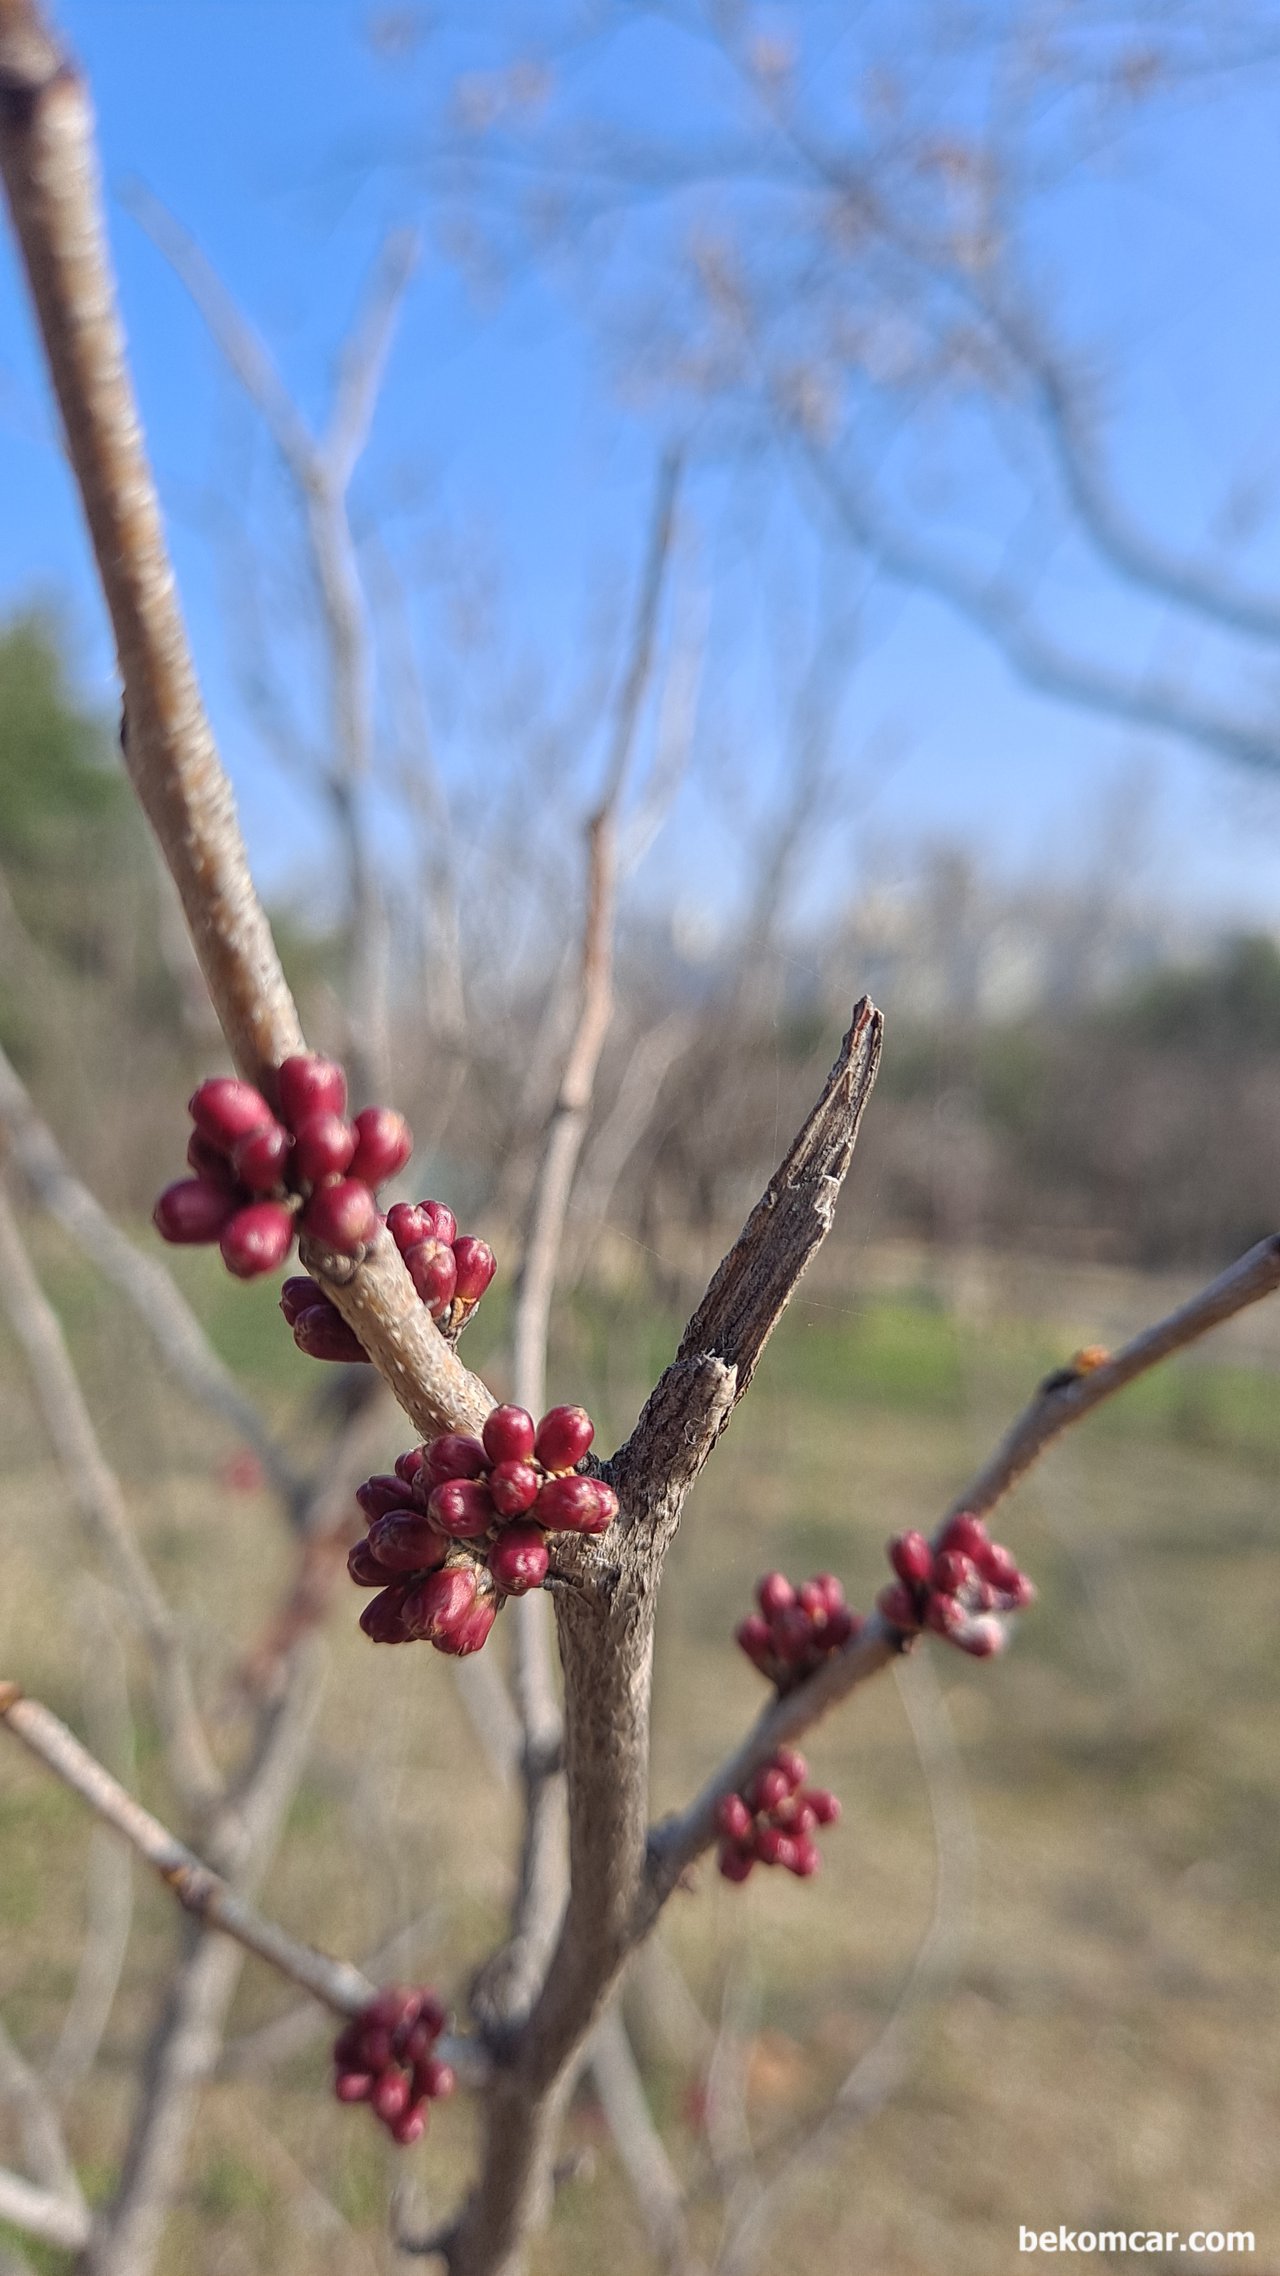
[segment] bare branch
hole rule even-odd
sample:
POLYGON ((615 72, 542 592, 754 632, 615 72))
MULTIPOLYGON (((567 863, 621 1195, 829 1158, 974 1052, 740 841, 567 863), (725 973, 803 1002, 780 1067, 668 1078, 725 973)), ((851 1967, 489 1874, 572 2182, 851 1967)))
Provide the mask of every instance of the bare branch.
POLYGON ((26 2235, 65 2251, 77 2251, 88 2243, 91 2232, 91 2218, 83 2204, 65 2200, 9 2171, 0 2169, 0 2219, 10 2223, 26 2235))
POLYGON ((59 2115, 39 2076, 16 2047, 4 2025, 0 2021, 0 2098, 16 2107, 20 2123, 25 2163, 40 2184, 63 2202, 83 2206, 83 2200, 75 2170, 67 2150, 59 2115))
POLYGON ((994 1509, 1058 1435, 1139 1376, 1280 1287, 1280 1234, 1261 1242, 1180 1307, 1101 1362, 1084 1366, 1074 1363, 1053 1373, 1044 1381, 993 1455, 952 1504, 948 1516, 964 1508, 982 1516, 994 1509))
POLYGON ((128 374, 101 213, 89 102, 80 75, 57 52, 33 0, 7 0, 0 26, 0 164, 115 634, 125 696, 125 763, 175 879, 210 992, 241 1070, 271 1093, 274 1067, 301 1047, 301 1028, 246 862, 230 786, 220 764, 200 698, 164 543, 160 513, 128 374))
POLYGON ((186 1804, 198 1813, 207 1810, 222 1792, 223 1782, 203 1730, 184 1648, 175 1620, 136 1541, 119 1483, 102 1450, 57 1317, 35 1274, 0 1179, 0 1292, 11 1324, 25 1354, 44 1422, 81 1522, 103 1552, 145 1639, 154 1667, 157 1699, 171 1773, 186 1804))
MULTIPOLYGON (((1085 1370, 1074 1364, 1048 1377, 988 1464, 948 1508, 936 1531, 939 1537, 950 1517, 965 1508, 981 1516, 996 1505, 1062 1431, 1149 1369, 1280 1287, 1280 1236, 1270 1236, 1163 1321, 1144 1331, 1111 1358, 1085 1370)), ((654 1914, 683 1874, 716 1837, 715 1810, 722 1797, 737 1790, 781 1745, 798 1739, 857 1688, 892 1662, 904 1641, 874 1614, 858 1638, 794 1691, 770 1702, 738 1749, 714 1775, 686 1811, 659 1824, 651 1838, 646 1911, 654 1914)))
POLYGON ((345 492, 366 445, 403 301, 421 258, 421 237, 415 229, 392 229, 382 247, 360 321, 342 355, 338 385, 322 449, 329 480, 336 490, 345 492))
POLYGON ((358 2016, 376 1989, 356 1968, 299 1942, 257 1912, 220 1874, 216 1873, 128 1794, 49 1709, 23 1695, 16 1683, 0 1682, 0 1721, 136 1850, 192 1916, 238 1942, 342 2017, 358 2016))
POLYGON ((209 1342, 203 1327, 160 1260, 135 1247, 113 1222, 87 1186, 76 1176, 6 1055, 0 1047, 0 1123, 15 1162, 31 1193, 127 1300, 147 1328, 161 1361, 192 1396, 228 1423, 257 1454, 269 1478, 296 1517, 306 1488, 290 1458, 269 1430, 257 1406, 242 1391, 209 1342))
POLYGON ((592 2037, 589 2059, 591 2073, 615 2147, 630 2184, 651 2248, 662 2267, 674 2276, 692 2276, 698 2264, 692 2253, 681 2186, 654 2122, 620 2011, 615 2003, 605 2012, 592 2037))
MULTIPOLYGON (((74 1986, 45 2075, 48 2090, 56 2104, 64 2105, 79 2082, 93 2070, 113 2008, 125 1962, 133 1914, 132 1857, 102 1826, 93 1828, 86 1865, 86 1923, 74 1986)), ((94 1588, 83 1623, 85 1715, 91 1749, 123 1783, 132 1780, 137 1766, 126 1669, 114 1612, 114 1594, 94 1588)))
POLYGON ((865 997, 854 1007, 853 1020, 822 1094, 728 1255, 724 1258, 683 1335, 676 1357, 651 1395, 630 1439, 613 1459, 609 1470, 626 1509, 646 1513, 634 1522, 670 1524, 670 1517, 656 1515, 678 1480, 678 1507, 749 1385, 762 1352, 809 1261, 829 1230, 840 1189, 851 1162, 861 1118, 878 1070, 883 1027, 881 1013, 865 997), (686 1413, 690 1382, 710 1366, 727 1378, 726 1397, 708 1405, 700 1432, 686 1413))

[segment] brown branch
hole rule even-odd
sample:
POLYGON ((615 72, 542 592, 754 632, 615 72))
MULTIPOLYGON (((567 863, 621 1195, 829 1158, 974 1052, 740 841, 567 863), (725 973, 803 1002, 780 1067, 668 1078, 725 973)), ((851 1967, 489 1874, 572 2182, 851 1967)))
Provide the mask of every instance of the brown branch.
MULTIPOLYGON (((936 1530, 939 1537, 949 1518, 964 1508, 983 1515, 993 1509, 1062 1431, 1151 1368, 1280 1287, 1280 1234, 1263 1241, 1165 1319, 1136 1336, 1114 1356, 1084 1371, 1073 1365, 1047 1378, 986 1466, 952 1502, 936 1530)), ((716 1840, 715 1811, 724 1796, 739 1789, 782 1743, 792 1743, 893 1660, 903 1641, 875 1614, 855 1641, 789 1694, 770 1702, 735 1752, 721 1765, 687 1809, 656 1826, 650 1840, 645 1911, 652 1918, 696 1858, 716 1840)))
POLYGON ((198 1815, 208 1810, 222 1793, 223 1781, 203 1730, 185 1651, 175 1619, 137 1543, 117 1477, 105 1458, 56 1314, 36 1277, 0 1178, 0 1290, 12 1328, 24 1352, 44 1422, 68 1491, 85 1529, 103 1553, 145 1640, 153 1665, 157 1705, 171 1775, 185 1805, 198 1815))
POLYGON ((184 1909, 208 1928, 219 1929, 342 2017, 358 2016, 376 1989, 356 1968, 303 1944, 263 1916, 218 1873, 171 1833, 121 1786, 48 1708, 24 1695, 15 1683, 0 1683, 0 1721, 133 1848, 169 1888, 184 1909))
POLYGON ((26 2235, 65 2251, 78 2251, 88 2242, 91 2230, 91 2217, 84 2205, 61 2197, 5 2169, 0 2169, 0 2221, 8 2222, 26 2235))
POLYGON ((5 0, 0 20, 0 165, 113 627, 125 694, 125 762, 178 888, 199 960, 229 1042, 243 1073, 271 1092, 275 1066, 302 1047, 300 1024, 247 866, 231 792, 202 706, 164 542, 160 512, 129 377, 106 244, 88 98, 81 76, 54 46, 34 0, 5 0))
POLYGON ((161 1261, 139 1249, 120 1231, 84 1182, 74 1173, 4 1051, 0 1047, 0 1125, 14 1161, 32 1195, 126 1299, 146 1327, 163 1364, 186 1391, 235 1430, 256 1453, 270 1481, 296 1517, 306 1489, 291 1459, 270 1431, 259 1409, 242 1391, 209 1342, 205 1330, 161 1261))

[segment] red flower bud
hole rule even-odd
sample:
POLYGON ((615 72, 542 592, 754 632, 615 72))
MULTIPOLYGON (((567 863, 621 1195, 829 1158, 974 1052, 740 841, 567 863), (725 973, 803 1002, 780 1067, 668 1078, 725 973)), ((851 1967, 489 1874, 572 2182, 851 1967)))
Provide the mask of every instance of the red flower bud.
POLYGON ((721 1847, 718 1854, 718 1868, 722 1876, 733 1883, 741 1883, 746 1881, 753 1869, 756 1861, 754 1854, 738 1847, 725 1844, 721 1847))
POLYGON ((387 1580, 387 1569, 376 1560, 367 1539, 354 1543, 348 1554, 347 1569, 351 1580, 359 1587, 385 1588, 387 1580))
POLYGON ((513 1405, 501 1405, 494 1408, 486 1419, 483 1430, 483 1444, 489 1459, 496 1464, 526 1462, 533 1453, 536 1433, 533 1419, 524 1409, 513 1405))
POLYGON ((364 1633, 377 1644, 399 1644, 409 1641, 416 1630, 411 1630, 405 1620, 405 1605, 410 1593, 403 1584, 394 1584, 385 1588, 364 1607, 359 1624, 364 1633))
POLYGON ((180 1245, 209 1244, 217 1241, 238 1207, 237 1199, 200 1178, 175 1181, 160 1194, 153 1212, 153 1223, 164 1241, 180 1245))
POLYGON ((376 1474, 357 1488, 355 1498, 364 1515, 371 1521, 392 1510, 405 1507, 407 1496, 405 1484, 399 1477, 388 1474, 376 1474))
POLYGON ((429 2056, 421 2064, 415 2065, 415 2086, 421 2095, 431 2100, 448 2098, 454 2091, 456 2079, 453 2067, 439 2057, 429 2056))
POLYGON ((398 1249, 403 1255, 412 1247, 430 1239, 438 1238, 434 1220, 428 1213, 428 1205, 400 1202, 394 1204, 387 1213, 387 1226, 398 1249))
POLYGON ((721 1798, 716 1808, 715 1819, 718 1830, 730 1841, 743 1844, 751 1835, 753 1823, 752 1814, 741 1794, 731 1793, 721 1798))
POLYGON ((542 1529, 535 1523, 509 1525, 499 1536, 489 1554, 488 1563, 490 1572, 498 1588, 507 1594, 522 1595, 542 1585, 548 1569, 549 1555, 542 1529))
POLYGON ((994 1587, 1003 1591, 1012 1588, 1020 1576, 1016 1561, 1011 1552, 1004 1545, 988 1541, 983 1546, 981 1554, 974 1560, 980 1572, 994 1587))
POLYGON ((1007 1642, 1007 1632, 999 1620, 991 1614, 976 1617, 957 1630, 951 1640, 968 1654, 982 1658, 996 1655, 1004 1649, 1007 1642))
POLYGON ((432 1486, 453 1479, 476 1479, 484 1473, 486 1466, 485 1450, 480 1441, 471 1436, 459 1433, 445 1433, 431 1441, 425 1450, 424 1465, 432 1486))
POLYGON ((771 1643, 774 1654, 788 1667, 799 1667, 809 1660, 815 1649, 814 1631, 808 1616, 795 1604, 778 1612, 769 1625, 771 1643))
POLYGON ((437 1645, 452 1638, 475 1604, 477 1593, 477 1567, 468 1563, 441 1569, 407 1592, 404 1613, 406 1626, 414 1636, 437 1645))
POLYGON ((457 1268, 453 1249, 437 1239, 427 1239, 405 1252, 404 1260, 417 1293, 433 1317, 438 1317, 453 1300, 457 1282, 457 1268))
POLYGON ((907 1531, 895 1537, 886 1545, 890 1562, 899 1578, 909 1584, 928 1583, 933 1573, 933 1553, 927 1538, 919 1531, 907 1531))
POLYGON ((602 1506, 595 1480, 570 1473, 552 1477, 540 1490, 534 1506, 534 1514, 539 1524, 554 1532, 576 1532, 594 1534, 606 1530, 610 1520, 602 1506))
POLYGON ((412 2103, 400 2117, 390 2122, 389 2130, 394 2141, 400 2146, 411 2146, 421 2139, 427 2129, 428 2113, 419 2103, 412 2103))
POLYGON ((505 1519, 519 1517, 531 1509, 536 1501, 542 1480, 541 1473, 525 1460, 497 1461, 487 1478, 488 1488, 499 1516, 505 1519))
POLYGON ((791 1857, 786 1860, 789 1870, 799 1878, 810 1878, 820 1870, 821 1860, 816 1844, 805 1835, 794 1839, 791 1857))
POLYGON ((552 1408, 542 1419, 537 1428, 534 1451, 544 1468, 554 1473, 571 1472, 587 1453, 594 1437, 594 1426, 583 1408, 575 1406, 552 1408))
POLYGON ((379 1516, 370 1527, 367 1544, 371 1555, 385 1571, 398 1573, 429 1572, 442 1566, 449 1548, 447 1540, 420 1511, 396 1509, 379 1516))
POLYGON ((355 1334, 331 1303, 327 1300, 300 1313, 293 1324, 294 1339, 300 1350, 316 1359, 347 1364, 369 1364, 368 1356, 355 1334))
POLYGON ((785 1772, 771 1762, 756 1773, 746 1790, 746 1799, 757 1810, 772 1810, 788 1796, 789 1783, 785 1772))
POLYGON ((240 1198, 239 1182, 228 1156, 197 1130, 193 1130, 188 1141, 186 1160, 195 1175, 223 1192, 240 1198))
POLYGON ((341 2103, 352 2104, 369 2099, 374 2085, 373 2074, 341 2071, 335 2076, 334 2088, 336 2097, 341 2103))
POLYGON ((885 1620, 889 1625, 909 1633, 918 1630, 919 1622, 913 1598, 907 1587, 900 1580, 883 1587, 876 1599, 877 1607, 885 1620))
POLYGON ((486 1486, 476 1479, 452 1479, 434 1487, 427 1504, 431 1520, 440 1532, 456 1540, 478 1539, 489 1531, 495 1521, 495 1509, 486 1486))
POLYGON ((465 1236, 454 1241, 453 1252, 456 1268, 456 1295, 460 1301, 470 1304, 482 1298, 497 1269, 495 1254, 484 1241, 471 1236, 465 1236))
POLYGON ((308 1275, 295 1275, 285 1280, 281 1289, 279 1307, 291 1327, 303 1311, 328 1301, 319 1283, 308 1275))
POLYGON ((752 1614, 742 1621, 735 1630, 735 1640, 754 1665, 764 1673, 772 1673, 773 1652, 769 1625, 761 1614, 752 1614))
POLYGON ((755 1837, 756 1854, 762 1863, 771 1866, 777 1865, 790 1866, 794 1856, 796 1845, 792 1837, 776 1826, 764 1825, 757 1829, 755 1837))
POLYGON ((394 1464, 395 1475, 406 1484, 413 1485, 418 1478, 424 1463, 424 1453, 422 1448, 416 1447, 404 1452, 397 1457, 394 1464))
POLYGON ((941 1547, 958 1551, 971 1558, 982 1571, 984 1554, 988 1546, 987 1530, 982 1520, 968 1512, 960 1512, 949 1521, 941 1535, 941 1547))
POLYGON ((795 1591, 788 1579, 780 1572, 772 1572, 763 1576, 757 1585, 756 1594, 761 1613, 770 1620, 777 1613, 794 1605, 796 1600, 795 1591))
POLYGON ((219 1244, 224 1263, 236 1277, 248 1279, 278 1269, 289 1252, 294 1236, 294 1219, 282 1203, 261 1201, 238 1210, 225 1226, 219 1244))
POLYGON ((298 1176, 308 1182, 317 1182, 332 1177, 341 1177, 352 1164, 356 1145, 355 1134, 349 1124, 338 1115, 330 1112, 321 1112, 307 1116, 295 1127, 294 1168, 298 1176))
POLYGON ((939 1551, 934 1561, 933 1586, 945 1595, 957 1596, 973 1585, 977 1578, 977 1571, 972 1561, 963 1553, 953 1549, 939 1551))
POLYGON ((303 1121, 316 1114, 327 1113, 342 1116, 346 1111, 347 1089, 345 1074, 337 1064, 314 1055, 301 1055, 288 1058, 278 1070, 277 1087, 282 1117, 295 1132, 303 1121))
POLYGON ((793 1793, 805 1784, 808 1774, 808 1765, 805 1758, 794 1748, 783 1746, 778 1749, 774 1757, 774 1765, 783 1772, 793 1793))
POLYGON ((271 1124, 274 1119, 269 1103, 254 1086, 234 1078, 216 1077, 202 1082, 189 1101, 189 1110, 198 1132, 222 1153, 228 1156, 238 1140, 271 1124))
POLYGON ((824 1826, 838 1824, 841 1814, 841 1805, 834 1793, 821 1789, 812 1789, 806 1792, 805 1798, 818 1824, 824 1826))
POLYGON ((412 1134, 403 1116, 391 1109, 370 1106, 356 1115, 354 1123, 356 1142, 354 1156, 350 1164, 351 1174, 375 1189, 399 1172, 409 1160, 413 1149, 412 1134))
POLYGON ((377 1213, 369 1189, 357 1180, 345 1179, 332 1184, 318 1187, 311 1195, 302 1212, 302 1224, 305 1231, 323 1245, 345 1255, 354 1255, 372 1240, 377 1230, 377 1213))
POLYGON ((924 1625, 934 1632, 948 1636, 964 1626, 966 1618, 963 1606, 951 1595, 935 1591, 928 1596, 924 1612, 924 1625))
POLYGON ((293 1145, 293 1140, 281 1124, 274 1122, 238 1140, 232 1152, 232 1161, 237 1177, 251 1192, 270 1193, 283 1184, 293 1145))

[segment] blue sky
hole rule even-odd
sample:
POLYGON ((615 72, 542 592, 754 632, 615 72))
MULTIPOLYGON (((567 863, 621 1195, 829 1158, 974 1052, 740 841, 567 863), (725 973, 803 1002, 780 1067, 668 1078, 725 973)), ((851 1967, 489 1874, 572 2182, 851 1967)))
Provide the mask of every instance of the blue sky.
MULTIPOLYGON (((288 882, 317 851, 314 820, 267 762, 236 692, 224 599, 206 522, 209 489, 234 514, 227 478, 247 426, 196 313, 117 195, 131 176, 146 182, 191 231, 272 347, 305 409, 323 408, 335 348, 383 229, 404 217, 425 221, 428 253, 407 304, 363 481, 368 499, 394 496, 410 471, 422 489, 426 532, 445 530, 500 564, 504 621, 554 681, 565 681, 602 595, 625 589, 664 414, 619 386, 579 265, 519 266, 490 292, 459 271, 424 188, 421 141, 444 84, 520 42, 515 8, 478 0, 401 54, 379 53, 367 36, 374 9, 339 0, 63 0, 58 16, 93 80, 126 322, 195 646, 254 854, 270 886, 288 882)), ((1259 72, 1140 113, 1100 166, 1069 180, 1047 204, 1036 241, 1056 302, 1107 359, 1113 457, 1127 501, 1167 540, 1202 545, 1237 475, 1260 478, 1264 510, 1240 564, 1262 587, 1280 590, 1280 552, 1266 489, 1280 477, 1276 294, 1271 220, 1280 202, 1280 134, 1275 75, 1259 72)), ((1007 869, 1087 867, 1125 784, 1142 783, 1151 818, 1142 843, 1151 885, 1195 913, 1280 924, 1280 795, 1173 741, 1142 737, 1035 696, 941 604, 877 585, 859 620, 857 660, 842 713, 864 847, 888 868, 919 837, 964 836, 1007 869)), ((775 762, 767 688, 780 602, 812 585, 815 555, 806 519, 778 483, 720 463, 698 475, 689 499, 691 575, 711 590, 714 662, 704 732, 731 738, 746 801, 767 807, 775 762)), ((110 653, 77 513, 58 457, 15 268, 6 251, 0 275, 0 607, 45 594, 67 606, 84 686, 109 701, 110 653)), ((703 63, 664 33, 644 32, 559 61, 568 83, 631 120, 699 114, 703 63)), ((1068 548, 1052 570, 1056 607, 1074 635, 1141 664, 1213 647, 1125 597, 1068 548)), ((711 801, 690 791, 674 847, 656 858, 657 874, 708 895, 711 801)), ((652 246, 631 248, 624 228, 608 238, 609 288, 653 289, 652 246)), ((448 743, 450 769, 484 769, 483 735, 474 722, 448 743)), ((1239 686, 1236 652, 1204 667, 1239 686)), ((524 9, 538 36, 556 9, 524 9)))

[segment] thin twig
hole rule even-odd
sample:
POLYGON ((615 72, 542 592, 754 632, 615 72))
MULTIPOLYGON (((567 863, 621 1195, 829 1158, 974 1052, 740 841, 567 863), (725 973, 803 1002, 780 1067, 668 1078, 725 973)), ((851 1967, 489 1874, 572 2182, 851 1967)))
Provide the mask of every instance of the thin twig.
POLYGON ((231 794, 200 697, 163 537, 161 516, 130 380, 106 245, 89 104, 83 80, 50 37, 34 0, 7 0, 0 21, 0 165, 115 635, 125 690, 125 763, 174 877, 205 977, 231 1047, 245 1075, 272 1090, 275 1067, 302 1044, 300 1022, 248 869, 231 794))
POLYGON ((67 2204, 84 2205, 79 2183, 66 2145, 59 2113, 38 2073, 17 2048, 4 2025, 0 2021, 0 2098, 15 2107, 21 2130, 24 2161, 37 2183, 67 2204))
POLYGON ((692 2252, 681 2185, 655 2125, 622 2017, 616 2002, 610 2006, 593 2034, 589 2055, 591 2075, 621 2163, 629 2181, 652 2250, 662 2267, 674 2276, 693 2276, 699 2265, 692 2252))
POLYGON ((36 1276, 0 1178, 0 1292, 8 1317, 25 1355, 42 1415, 68 1490, 88 1534, 101 1549, 144 1638, 153 1663, 158 1706, 172 1775, 186 1806, 198 1814, 207 1811, 222 1792, 223 1781, 203 1730, 186 1655, 175 1619, 137 1543, 118 1480, 105 1458, 57 1317, 36 1276))
POLYGON ((224 1879, 171 1833, 116 1781, 52 1712, 10 1682, 0 1683, 0 1721, 122 1837, 170 1888, 182 1907, 205 1925, 220 1930, 344 2018, 358 2015, 374 1995, 375 1986, 356 1968, 305 1945, 262 1916, 224 1879))
POLYGON ((194 1398, 229 1424, 256 1453, 273 1485, 295 1511, 306 1489, 296 1467, 268 1427, 259 1409, 242 1391, 209 1342, 204 1329, 161 1261, 139 1249, 119 1230, 87 1186, 72 1169, 4 1051, 0 1047, 0 1122, 14 1161, 31 1193, 124 1297, 143 1322, 165 1367, 194 1398))
MULTIPOLYGON (((102 1826, 93 1828, 86 1865, 86 1923, 74 1986, 45 2075, 48 2091, 56 2103, 63 2106, 78 2083, 92 2071, 108 2025, 126 1959, 133 1914, 132 1857, 102 1826)), ((132 1781, 137 1766, 127 1675, 113 1593, 94 1588, 82 1620, 85 1714, 92 1751, 123 1784, 132 1781)))
POLYGON ((91 2216, 83 2205, 62 2198, 7 2170, 0 2169, 0 2217, 28 2236, 65 2251, 77 2251, 88 2243, 91 2232, 91 2216))
MULTIPOLYGON (((939 1536, 950 1516, 965 1508, 981 1515, 994 1507, 1059 1433, 1139 1376, 1280 1287, 1280 1236, 1270 1236, 1162 1321, 1139 1334, 1110 1359, 1084 1371, 1073 1365, 1048 1377, 991 1460, 948 1509, 937 1529, 939 1536)), ((793 1691, 769 1703, 748 1735, 685 1811, 666 1820, 650 1835, 648 1905, 658 1908, 683 1874, 716 1838, 715 1810, 725 1795, 738 1790, 781 1744, 793 1742, 895 1658, 903 1640, 874 1614, 857 1639, 793 1691)))

